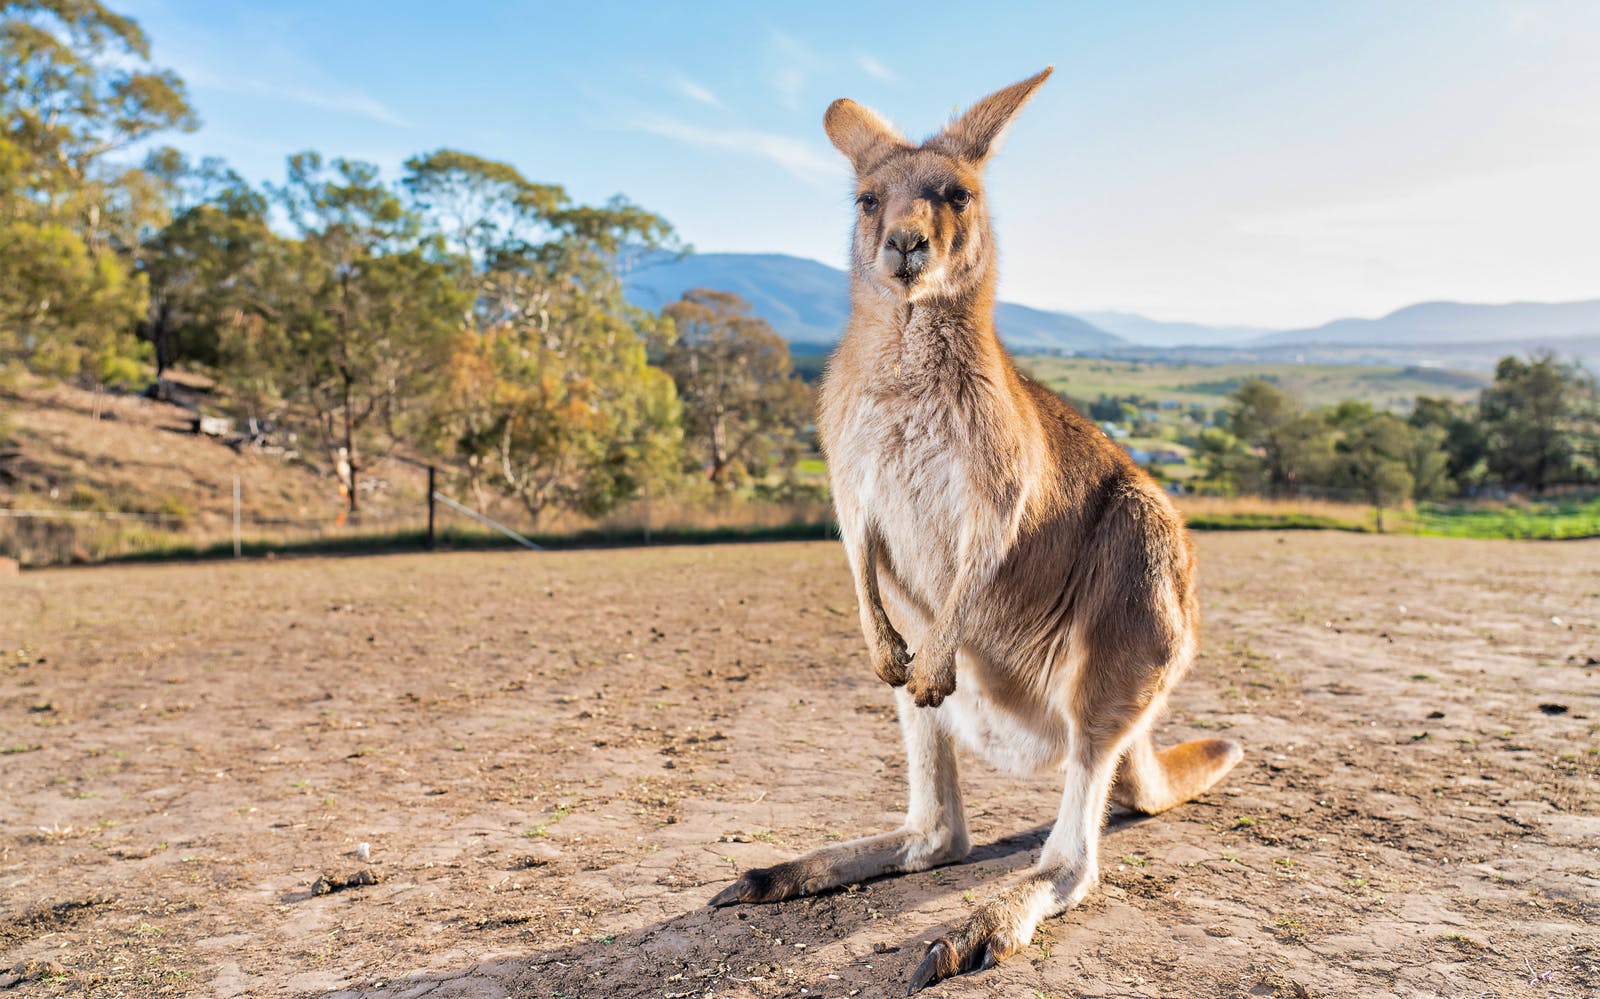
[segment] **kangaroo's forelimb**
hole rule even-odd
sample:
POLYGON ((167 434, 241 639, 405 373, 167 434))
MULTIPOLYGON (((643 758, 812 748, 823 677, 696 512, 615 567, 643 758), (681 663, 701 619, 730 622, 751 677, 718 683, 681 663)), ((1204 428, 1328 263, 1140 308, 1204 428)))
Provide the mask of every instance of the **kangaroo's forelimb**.
POLYGON ((864 529, 858 543, 859 553, 853 553, 851 559, 863 634, 867 641, 875 672, 885 682, 894 687, 904 686, 910 676, 912 656, 902 635, 897 631, 884 610, 878 576, 882 547, 882 541, 868 523, 864 529))

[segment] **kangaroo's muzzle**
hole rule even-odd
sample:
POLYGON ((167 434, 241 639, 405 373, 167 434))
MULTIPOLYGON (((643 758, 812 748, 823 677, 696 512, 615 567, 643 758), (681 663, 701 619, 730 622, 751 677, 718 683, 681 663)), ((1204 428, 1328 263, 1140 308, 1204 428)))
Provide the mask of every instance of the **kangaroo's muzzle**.
POLYGON ((880 266, 898 280, 907 285, 912 284, 929 267, 930 249, 927 236, 917 229, 901 228, 890 233, 880 252, 880 266))

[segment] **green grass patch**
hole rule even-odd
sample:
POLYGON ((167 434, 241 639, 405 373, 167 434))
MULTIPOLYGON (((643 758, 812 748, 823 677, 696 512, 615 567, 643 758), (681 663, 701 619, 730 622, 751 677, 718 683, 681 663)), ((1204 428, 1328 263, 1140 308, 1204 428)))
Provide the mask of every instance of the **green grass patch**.
POLYGON ((1280 530, 1334 530, 1364 532, 1371 530, 1367 525, 1316 514, 1294 513, 1241 512, 1237 513, 1204 513, 1187 516, 1187 524, 1192 530, 1207 531, 1280 530))
POLYGON ((1141 395, 1152 400, 1169 400, 1210 409, 1225 405, 1228 395, 1247 379, 1260 378, 1273 383, 1312 409, 1353 399, 1367 402, 1381 409, 1406 410, 1417 395, 1445 395, 1459 399, 1471 398, 1488 380, 1487 376, 1472 373, 1398 365, 1371 365, 1328 363, 1246 362, 1219 363, 1134 361, 1040 355, 1019 357, 1018 362, 1032 375, 1052 389, 1086 401, 1107 396, 1141 395))
POLYGON ((1493 539, 1563 540, 1600 536, 1600 495, 1489 506, 1481 504, 1421 504, 1416 511, 1414 518, 1416 533, 1436 536, 1493 539))

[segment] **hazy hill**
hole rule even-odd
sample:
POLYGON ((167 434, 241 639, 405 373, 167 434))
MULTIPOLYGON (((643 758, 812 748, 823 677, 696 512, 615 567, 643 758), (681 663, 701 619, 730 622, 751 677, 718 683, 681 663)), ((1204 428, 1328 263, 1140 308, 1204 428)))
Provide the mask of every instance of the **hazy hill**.
POLYGON ((1405 307, 1376 319, 1350 318, 1337 320, 1317 327, 1269 334, 1255 341, 1258 345, 1314 344, 1380 345, 1384 346, 1479 343, 1492 341, 1535 347, 1545 342, 1600 334, 1600 299, 1565 303, 1542 303, 1474 304, 1451 302, 1428 302, 1405 307))
MULTIPOLYGON (((1378 318, 1345 318, 1312 328, 1273 332, 1259 328, 1155 320, 1128 312, 1094 311, 1072 314, 1001 303, 997 316, 1003 340, 1018 353, 1091 353, 1159 361, 1170 358, 1191 361, 1302 361, 1490 368, 1499 356, 1541 348, 1591 361, 1600 351, 1600 300, 1563 303, 1517 303, 1490 305, 1447 302, 1419 303, 1378 318)), ((848 278, 843 271, 812 260, 779 254, 711 253, 677 259, 665 254, 650 259, 626 278, 627 295, 634 304, 655 310, 696 286, 736 292, 802 353, 819 353, 836 340, 848 316, 848 278)))
POLYGON ((1216 326, 1190 322, 1154 320, 1138 314, 1115 311, 1078 311, 1074 315, 1133 344, 1154 347, 1191 346, 1223 347, 1236 345, 1260 338, 1273 332, 1269 328, 1242 326, 1216 326))
MULTIPOLYGON (((848 277, 843 271, 812 260, 778 254, 694 254, 679 260, 657 256, 628 275, 625 282, 630 302, 654 310, 680 297, 687 289, 703 287, 733 292, 750 301, 756 312, 792 343, 814 348, 835 342, 848 316, 848 277)), ((996 314, 1003 342, 1017 352, 1064 352, 1101 350, 1125 345, 1120 338, 1075 316, 1002 302, 996 314)))

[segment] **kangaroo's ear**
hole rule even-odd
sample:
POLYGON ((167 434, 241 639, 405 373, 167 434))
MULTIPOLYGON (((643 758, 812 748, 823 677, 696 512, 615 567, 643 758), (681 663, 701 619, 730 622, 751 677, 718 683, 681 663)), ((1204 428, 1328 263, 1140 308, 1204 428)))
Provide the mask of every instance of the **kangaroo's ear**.
POLYGON ((994 93, 978 102, 929 143, 970 162, 981 164, 998 149, 998 141, 1013 117, 1052 73, 1054 67, 1048 67, 1038 74, 994 93))
POLYGON ((851 100, 842 98, 833 102, 826 111, 824 118, 825 131, 833 145, 850 160, 855 171, 859 174, 870 168, 886 152, 896 147, 909 148, 907 140, 888 122, 871 110, 851 100))

